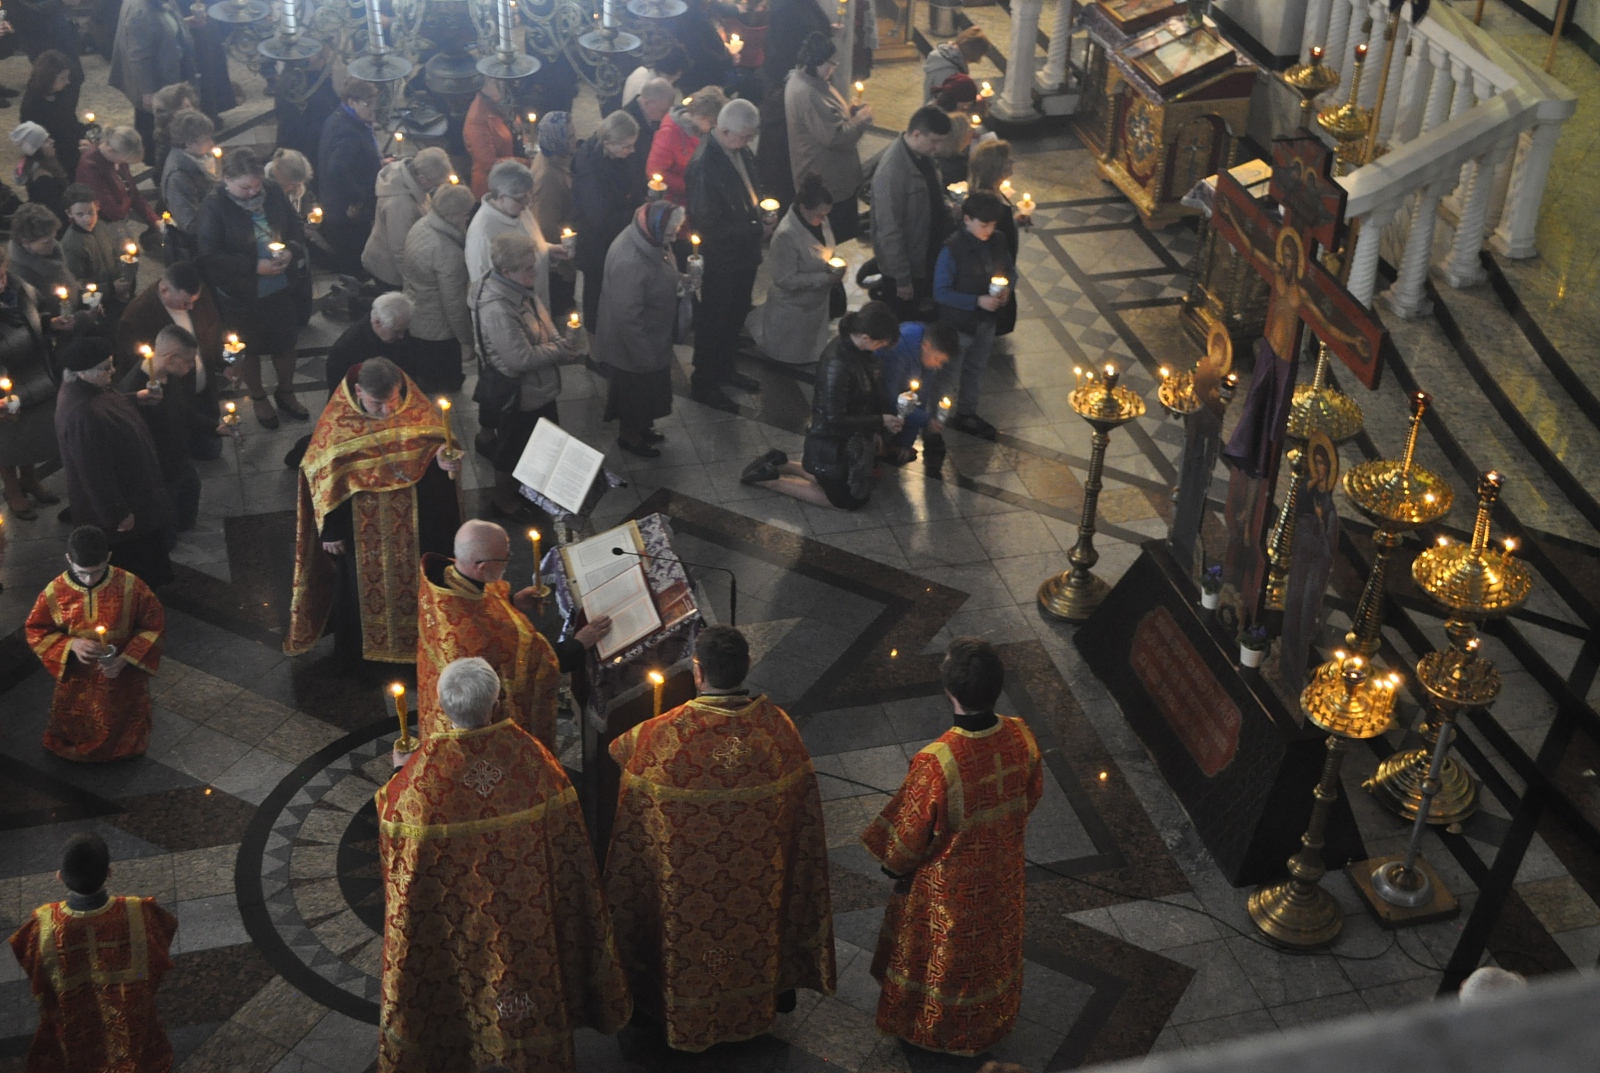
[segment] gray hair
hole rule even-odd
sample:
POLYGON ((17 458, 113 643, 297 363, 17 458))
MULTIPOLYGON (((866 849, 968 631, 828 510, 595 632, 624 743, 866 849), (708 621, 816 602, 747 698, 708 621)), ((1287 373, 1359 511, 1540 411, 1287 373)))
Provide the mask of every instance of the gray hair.
POLYGON ((533 189, 534 180, 530 170, 524 165, 512 158, 497 162, 490 171, 487 184, 488 197, 519 197, 526 194, 533 189))
POLYGON ((118 126, 111 129, 104 134, 104 144, 119 156, 143 157, 143 142, 138 130, 129 126, 118 126))
POLYGON ((434 185, 445 183, 452 170, 451 162, 444 149, 437 147, 429 147, 423 149, 408 161, 414 175, 423 182, 434 185))
POLYGON ((199 344, 194 334, 176 323, 172 323, 163 327, 156 335, 155 342, 159 345, 165 340, 188 351, 193 351, 197 349, 199 344))
POLYGON ((431 196, 432 212, 442 216, 460 216, 469 213, 477 200, 468 186, 450 184, 435 190, 431 196))
POLYGON ((278 148, 265 166, 266 175, 277 182, 308 183, 315 172, 304 153, 292 149, 278 148))
POLYGON ((601 143, 609 145, 623 145, 637 138, 639 133, 639 125, 632 115, 619 109, 606 116, 600 125, 598 132, 601 143))
POLYGON ((537 247, 527 233, 516 229, 496 235, 490 242, 490 258, 493 269, 503 275, 537 266, 539 259, 537 247))
POLYGON ((654 77, 647 81, 640 90, 639 97, 643 100, 649 100, 669 102, 677 100, 677 92, 674 86, 664 78, 654 77))
POLYGON ((509 536, 504 528, 497 524, 483 519, 471 519, 461 525, 454 536, 453 553, 457 561, 467 559, 487 548, 490 541, 499 538, 509 543, 509 536))
POLYGON ((402 328, 409 324, 414 312, 414 304, 411 298, 399 291, 383 293, 374 300, 371 309, 371 319, 392 330, 402 328))
POLYGON ((720 110, 717 120, 718 127, 732 134, 739 135, 752 135, 758 130, 760 123, 759 108, 749 101, 741 98, 731 100, 720 110))
POLYGON ((1526 979, 1520 974, 1494 966, 1485 965, 1478 968, 1465 979, 1458 989, 1458 1000, 1464 1004, 1472 1004, 1501 997, 1508 992, 1519 990, 1526 986, 1526 979))
POLYGON ((450 662, 440 673, 437 683, 439 705, 456 728, 466 730, 481 728, 486 725, 501 691, 501 681, 493 667, 482 657, 467 657, 450 662))

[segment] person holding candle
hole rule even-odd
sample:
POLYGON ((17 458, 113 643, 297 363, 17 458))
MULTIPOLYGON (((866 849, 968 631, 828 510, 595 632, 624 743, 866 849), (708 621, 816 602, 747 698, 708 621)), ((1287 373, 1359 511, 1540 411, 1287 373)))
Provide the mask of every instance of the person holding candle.
POLYGON ((639 179, 643 182, 649 174, 647 166, 655 135, 673 105, 679 101, 680 95, 672 84, 664 78, 653 78, 646 82, 640 93, 622 107, 622 111, 632 117, 638 125, 639 131, 633 154, 629 159, 639 179))
POLYGON ((77 523, 98 526, 107 536, 116 565, 156 589, 173 577, 168 552, 172 542, 173 511, 153 440, 133 401, 113 388, 114 369, 111 343, 101 337, 78 338, 61 350, 58 360, 63 370, 55 411, 55 427, 71 516, 77 523))
POLYGON ((580 356, 574 344, 557 329, 535 287, 542 262, 535 243, 519 230, 496 235, 491 247, 493 270, 473 286, 469 299, 474 319, 481 376, 474 397, 497 431, 493 468, 496 480, 490 503, 497 513, 522 521, 533 520, 532 508, 520 494, 520 484, 512 474, 537 423, 543 417, 559 424, 557 400, 561 390, 560 365, 576 362, 580 356))
POLYGON ((560 762, 516 721, 494 717, 506 701, 500 677, 487 661, 474 657, 451 661, 438 674, 437 701, 448 727, 424 739, 376 796, 378 844, 386 907, 379 1005, 378 1068, 393 1073, 510 1068, 546 1073, 577 1070, 572 1032, 582 1026, 614 1034, 628 1022, 632 1008, 581 806, 560 762))
POLYGON ((744 683, 751 663, 748 641, 732 626, 711 626, 699 632, 692 661, 697 698, 629 729, 610 742, 609 753, 623 771, 604 875, 618 950, 641 1011, 663 1028, 669 1048, 698 1053, 720 1042, 748 1039, 771 1029, 778 1013, 796 1009, 798 987, 832 994, 837 984, 827 854, 819 785, 808 750, 788 715, 764 695, 753 696, 744 683))
POLYGON ((0 248, 0 367, 11 382, 9 389, 0 393, 17 397, 20 406, 16 413, 0 407, 0 479, 3 483, 5 501, 13 519, 33 521, 37 516, 35 505, 52 505, 61 501, 40 483, 35 467, 55 463, 60 456, 54 425, 58 375, 48 347, 38 345, 43 334, 37 292, 21 276, 11 273, 4 248, 0 248))
POLYGON ((430 553, 422 557, 418 599, 417 712, 419 737, 429 738, 451 727, 436 695, 438 677, 446 665, 470 653, 485 658, 500 676, 506 689, 493 720, 512 720, 554 752, 557 748, 557 706, 562 675, 582 668, 587 652, 610 630, 610 619, 600 618, 576 631, 573 637, 553 644, 536 628, 545 602, 535 584, 513 591, 504 578, 511 551, 510 538, 499 524, 476 519, 465 522, 454 535, 453 559, 430 553))
MULTIPOLYGON (((1023 211, 1024 207, 1031 209, 1033 204, 1015 204, 1010 188, 1010 180, 1014 172, 1012 148, 1009 141, 990 137, 973 147, 968 158, 969 190, 975 193, 981 191, 993 193, 1000 199, 1002 214, 997 225, 997 234, 1004 240, 1013 264, 1017 263, 1020 241, 1019 227, 1031 224, 1031 216, 1023 211)), ((1017 302, 1007 302, 996 312, 996 337, 1002 337, 1014 331, 1017 317, 1017 302)))
POLYGON ((86 312, 74 315, 71 310, 83 287, 67 265, 65 254, 57 237, 59 223, 54 213, 43 205, 30 203, 22 206, 12 218, 8 255, 10 270, 35 290, 34 298, 41 312, 57 331, 91 331, 101 324, 100 315, 86 312), (59 288, 65 288, 66 296, 58 294, 59 288))
POLYGON ((990 43, 983 29, 978 26, 969 26, 954 37, 933 47, 923 61, 924 98, 932 98, 936 87, 953 75, 970 75, 971 65, 980 61, 987 55, 990 43))
POLYGON ((374 221, 376 180, 383 161, 374 127, 378 95, 376 84, 348 78, 342 91, 342 104, 326 120, 319 143, 317 165, 320 175, 320 195, 326 218, 320 231, 333 250, 334 267, 339 272, 358 277, 366 275, 360 258, 374 221))
POLYGON ((39 204, 51 210, 60 222, 65 220, 64 190, 69 181, 68 173, 59 159, 55 141, 46 129, 38 123, 24 122, 14 129, 9 136, 20 154, 15 178, 24 185, 30 204, 39 204))
POLYGON ((99 143, 82 154, 76 172, 76 183, 89 186, 99 204, 99 214, 102 221, 115 226, 119 240, 133 239, 140 223, 147 225, 158 239, 160 235, 160 220, 139 190, 131 174, 130 165, 142 161, 145 142, 139 132, 130 127, 120 126, 110 128, 99 143))
POLYGON ((291 278, 306 271, 304 222, 279 188, 266 182, 262 165, 252 149, 242 148, 229 151, 222 160, 220 185, 202 205, 197 224, 198 266, 215 294, 224 326, 242 336, 247 348, 236 365, 250 391, 256 418, 264 428, 279 427, 279 409, 295 420, 308 420, 309 413, 292 392, 299 321, 291 278), (269 400, 261 373, 262 357, 270 358, 278 379, 273 400, 269 400), (274 241, 284 248, 272 250, 274 241))
POLYGON ((81 284, 95 284, 102 297, 102 315, 106 323, 116 323, 131 296, 132 282, 120 259, 122 251, 116 229, 101 219, 99 202, 95 191, 87 184, 75 183, 66 188, 63 198, 67 205, 69 224, 60 241, 66 267, 81 284))
POLYGON ((194 335, 177 324, 169 324, 157 333, 152 344, 145 344, 149 352, 119 383, 119 390, 133 399, 149 432, 174 515, 174 526, 178 532, 188 532, 196 527, 202 485, 190 448, 191 439, 206 435, 218 440, 216 456, 220 454, 220 437, 228 432, 215 415, 209 415, 194 406, 193 392, 183 381, 192 378, 198 362, 199 345, 194 335))
POLYGON ((412 156, 393 161, 382 168, 376 180, 374 222, 361 256, 362 266, 380 283, 390 289, 398 289, 404 284, 401 263, 406 238, 412 226, 427 212, 429 195, 447 183, 452 169, 448 155, 441 147, 427 147, 412 156))
POLYGON ((179 327, 196 339, 198 348, 191 373, 168 378, 167 391, 182 394, 192 419, 187 450, 194 461, 214 460, 222 454, 222 442, 217 433, 221 412, 219 394, 224 386, 236 386, 223 349, 223 330, 215 301, 193 262, 178 262, 167 267, 161 278, 135 297, 116 324, 114 334, 118 375, 125 376, 142 361, 138 346, 153 342, 167 326, 179 327))
POLYGON ((882 153, 871 184, 873 252, 883 280, 875 295, 881 294, 903 321, 919 319, 931 299, 933 267, 941 245, 953 227, 946 207, 945 190, 932 156, 953 128, 949 116, 937 107, 924 106, 911 115, 906 131, 882 153))
POLYGON ((665 438, 653 429, 653 421, 672 413, 673 336, 686 287, 670 248, 685 215, 683 209, 665 200, 640 205, 631 223, 613 242, 605 263, 606 285, 594 338, 593 356, 608 372, 608 395, 603 419, 619 421, 618 445, 627 452, 647 458, 659 457, 662 451, 654 445, 665 438))
POLYGON ((697 402, 727 411, 736 408, 724 391, 727 386, 750 392, 760 391, 760 382, 734 368, 740 333, 752 307, 753 284, 762 259, 762 245, 773 229, 764 219, 754 154, 748 149, 760 126, 760 114, 751 102, 736 98, 723 108, 709 137, 702 139, 685 173, 689 212, 703 240, 704 275, 695 323, 692 396, 697 402))
POLYGON ((994 440, 997 429, 977 415, 984 373, 995 338, 998 309, 1014 300, 1016 267, 1003 238, 995 233, 1006 207, 996 193, 980 192, 970 194, 962 204, 962 227, 946 241, 935 268, 934 291, 940 322, 955 326, 962 336, 956 411, 948 426, 955 430, 994 440))
POLYGON ((320 416, 299 468, 295 573, 285 654, 300 655, 310 650, 331 625, 336 663, 346 671, 378 671, 372 664, 414 663, 418 641, 416 607, 421 554, 448 552, 460 522, 459 486, 450 477, 462 464, 439 453, 447 441, 443 417, 431 399, 392 361, 378 356, 349 369, 320 416))
POLYGON ((895 465, 904 465, 916 459, 915 442, 921 434, 925 450, 932 455, 944 450, 943 431, 945 417, 937 403, 949 389, 947 374, 960 353, 961 343, 959 333, 952 325, 909 322, 900 324, 900 338, 895 344, 877 351, 880 401, 885 405, 894 405, 902 394, 916 386, 917 403, 907 412, 903 412, 904 427, 885 440, 879 458, 895 465))
MULTIPOLYGON (((687 104, 675 104, 656 132, 647 161, 646 170, 648 174, 661 174, 667 187, 664 199, 688 208, 688 199, 685 183, 686 170, 701 140, 714 126, 721 110, 729 101, 721 87, 707 86, 687 98, 687 104)), ((693 230, 692 217, 685 219, 676 250, 681 262, 688 253, 683 237, 693 230)))
POLYGON ((811 173, 799 177, 796 199, 775 230, 765 259, 771 278, 766 298, 752 325, 756 342, 768 356, 788 364, 803 365, 815 362, 828 342, 832 294, 842 286, 844 268, 831 263, 836 245, 830 217, 832 198, 820 175, 811 173))
POLYGON ((64 52, 52 48, 39 53, 35 58, 19 111, 20 121, 41 125, 54 141, 57 157, 69 183, 75 173, 80 154, 79 144, 86 136, 87 126, 77 113, 78 101, 82 80, 82 65, 64 52))
POLYGON ((220 162, 214 154, 214 127, 210 119, 198 111, 186 109, 173 116, 168 126, 168 132, 174 143, 166 157, 161 179, 161 190, 171 222, 165 231, 169 261, 193 260, 199 255, 195 236, 200 206, 216 187, 219 180, 220 162))
POLYGON ((643 171, 633 159, 640 128, 631 115, 621 110, 607 115, 594 135, 580 143, 573 157, 572 175, 577 248, 573 263, 583 273, 582 304, 583 321, 593 328, 598 322, 606 259, 613 240, 629 226, 635 211, 645 200, 643 171))
POLYGON ((870 105, 851 105, 831 83, 838 66, 833 38, 818 33, 808 36, 800 51, 796 67, 789 74, 783 99, 794 187, 798 191, 804 176, 816 172, 833 203, 830 215, 832 237, 829 246, 855 238, 860 233, 856 193, 863 181, 858 144, 874 117, 870 105))
POLYGON ((552 243, 547 240, 532 210, 533 178, 529 169, 517 160, 502 160, 490 172, 488 190, 468 228, 464 247, 470 282, 474 287, 492 271, 491 245, 494 238, 503 233, 523 233, 534 243, 540 266, 536 272, 535 293, 548 310, 550 302, 550 269, 551 263, 571 259, 561 242, 552 243))

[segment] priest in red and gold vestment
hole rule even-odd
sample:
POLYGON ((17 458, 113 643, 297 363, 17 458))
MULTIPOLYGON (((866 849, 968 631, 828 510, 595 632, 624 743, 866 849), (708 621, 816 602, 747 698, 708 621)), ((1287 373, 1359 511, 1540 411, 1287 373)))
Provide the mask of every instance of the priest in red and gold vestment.
POLYGON ((438 677, 439 700, 454 728, 428 737, 376 798, 386 903, 381 990, 379 1069, 385 1073, 469 1073, 500 1063, 516 1073, 558 1073, 575 1069, 573 1031, 582 1026, 613 1034, 630 1019, 631 1005, 577 796, 560 765, 540 743, 512 720, 493 721, 501 683, 491 666, 479 657, 448 664, 438 677))
POLYGON ((1021 719, 995 716, 993 709, 1005 682, 1003 665, 991 646, 976 637, 953 641, 943 664, 943 683, 955 709, 955 726, 914 756, 904 785, 863 834, 864 846, 898 882, 886 911, 871 971, 882 987, 877 1015, 877 1029, 929 1050, 971 1055, 993 1046, 1011 1030, 1018 1014, 1023 982, 1024 890, 1024 838, 1027 820, 1043 791, 1042 760, 1036 741, 1021 719))
POLYGON ((337 660, 352 669, 363 660, 385 663, 412 663, 416 658, 419 560, 425 551, 447 552, 461 517, 457 487, 449 477, 461 468, 460 454, 441 453, 447 434, 442 415, 414 383, 390 360, 376 357, 351 368, 319 418, 300 466, 296 554, 289 634, 283 649, 293 656, 311 649, 332 621, 337 660))
POLYGON ((620 953, 640 1008, 662 1024, 670 1047, 695 1053, 720 1042, 748 1039, 769 1030, 777 1013, 793 1010, 798 986, 832 994, 836 980, 826 845, 818 784, 808 751, 787 715, 764 696, 752 698, 741 686, 750 666, 748 644, 735 628, 718 626, 702 631, 695 648, 696 699, 637 726, 613 741, 609 750, 621 768, 621 788, 607 860, 607 888, 620 953))
POLYGON ((178 925, 175 917, 147 897, 109 897, 104 888, 109 869, 109 852, 99 835, 79 833, 68 841, 58 876, 68 888, 68 899, 39 907, 10 938, 10 945, 40 1006, 39 1022, 27 1055, 27 1073, 167 1073, 173 1066, 173 1050, 157 1014, 156 992, 164 975, 174 966, 168 952, 178 925))
POLYGON ((464 523, 454 536, 455 561, 430 553, 423 557, 418 599, 419 616, 417 656, 419 730, 423 737, 451 728, 436 699, 437 674, 453 660, 473 655, 484 657, 500 676, 505 687, 497 717, 514 720, 553 752, 556 748, 557 700, 561 674, 582 665, 585 651, 607 633, 611 620, 603 617, 579 630, 573 638, 553 646, 532 624, 542 602, 534 585, 512 593, 504 577, 511 541, 502 526, 477 518, 464 523))
POLYGON ((146 752, 152 728, 149 680, 159 668, 164 631, 164 610, 152 591, 134 575, 109 564, 109 543, 102 529, 83 525, 68 537, 68 570, 50 582, 40 594, 24 626, 28 644, 57 682, 43 743, 49 750, 69 760, 106 761, 139 756, 146 752))

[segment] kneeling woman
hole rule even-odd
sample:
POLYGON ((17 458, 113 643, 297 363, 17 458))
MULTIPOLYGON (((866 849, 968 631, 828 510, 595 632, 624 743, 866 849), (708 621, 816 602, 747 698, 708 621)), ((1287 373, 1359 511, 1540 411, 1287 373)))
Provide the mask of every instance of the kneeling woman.
POLYGON ((875 440, 879 431, 900 432, 904 421, 895 414, 883 412, 876 388, 877 368, 875 352, 898 341, 899 323, 887 304, 871 302, 840 319, 839 336, 828 345, 819 361, 811 421, 806 434, 803 463, 790 462, 782 452, 773 450, 744 469, 742 483, 763 487, 820 506, 856 511, 869 501, 869 478, 877 456, 875 440))

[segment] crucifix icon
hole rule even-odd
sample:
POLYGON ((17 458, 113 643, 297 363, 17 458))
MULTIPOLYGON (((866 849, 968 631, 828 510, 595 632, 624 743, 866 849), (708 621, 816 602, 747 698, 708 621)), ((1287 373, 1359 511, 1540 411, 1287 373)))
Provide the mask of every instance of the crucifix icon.
POLYGON ((1219 172, 1212 226, 1272 285, 1263 339, 1257 344, 1255 373, 1240 423, 1223 454, 1233 467, 1228 500, 1230 539, 1226 571, 1239 585, 1247 621, 1258 619, 1264 597, 1267 562, 1265 544, 1304 324, 1370 389, 1378 385, 1384 348, 1391 344, 1380 320, 1356 299, 1316 257, 1317 249, 1336 250, 1341 233, 1346 190, 1332 178, 1333 154, 1312 137, 1275 140, 1270 195, 1285 210, 1282 223, 1260 206, 1228 171, 1219 172))

